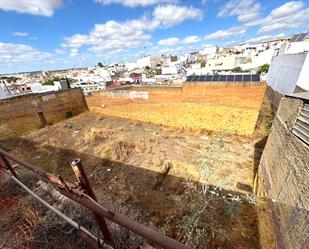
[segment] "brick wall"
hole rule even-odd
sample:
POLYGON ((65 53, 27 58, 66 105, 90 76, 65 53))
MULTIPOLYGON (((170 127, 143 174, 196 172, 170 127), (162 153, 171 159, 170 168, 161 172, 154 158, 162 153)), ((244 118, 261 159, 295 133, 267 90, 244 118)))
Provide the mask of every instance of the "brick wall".
POLYGON ((292 128, 300 109, 304 105, 302 100, 290 98, 283 98, 280 103, 277 113, 260 162, 256 191, 259 196, 265 196, 269 212, 262 212, 260 218, 260 223, 265 224, 269 221, 268 231, 264 225, 264 229, 260 229, 261 247, 265 248, 305 249, 309 248, 309 194, 308 190, 309 182, 309 146, 304 143, 291 133, 292 128), (269 243, 269 236, 272 231, 274 234, 274 243, 269 243))
POLYGON ((266 87, 266 85, 261 83, 255 84, 230 84, 222 83, 210 84, 200 83, 189 84, 185 83, 182 87, 168 87, 162 86, 158 87, 138 86, 139 87, 131 86, 115 90, 108 90, 96 93, 92 96, 86 97, 87 102, 89 106, 97 106, 119 104, 125 104, 133 102, 165 103, 178 102, 182 101, 191 102, 215 102, 223 104, 236 104, 239 99, 250 101, 250 102, 260 104, 263 99, 266 87), (148 96, 148 100, 142 99, 130 99, 127 95, 111 94, 111 92, 124 91, 138 91, 147 92, 148 96))
POLYGON ((240 83, 221 83, 219 82, 214 84, 206 83, 190 83, 184 84, 183 89, 183 100, 189 101, 198 100, 204 100, 214 102, 220 102, 225 104, 234 103, 239 103, 238 100, 255 102, 256 101, 259 105, 262 101, 265 93, 266 85, 263 83, 252 83, 248 84, 240 83))
POLYGON ((39 128, 42 126, 37 112, 42 109, 47 122, 51 124, 55 123, 67 118, 67 113, 70 112, 74 115, 81 113, 89 109, 86 104, 82 90, 77 88, 75 89, 71 89, 60 91, 41 94, 33 94, 15 97, 0 101, 0 139, 7 138, 20 135, 39 128))

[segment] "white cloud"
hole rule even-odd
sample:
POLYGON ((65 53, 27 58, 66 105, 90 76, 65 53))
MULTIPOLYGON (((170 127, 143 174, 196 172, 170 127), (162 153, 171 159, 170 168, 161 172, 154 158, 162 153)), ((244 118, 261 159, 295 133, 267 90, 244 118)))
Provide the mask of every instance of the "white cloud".
POLYGON ((24 37, 28 36, 29 34, 25 32, 13 32, 12 34, 13 36, 24 37))
POLYGON ((227 2, 219 12, 217 16, 219 17, 236 16, 237 16, 238 20, 239 21, 244 23, 250 21, 254 20, 259 14, 261 11, 261 7, 260 3, 259 3, 254 0, 229 0, 231 1, 227 2))
POLYGON ((154 21, 158 22, 162 25, 166 27, 170 27, 178 24, 186 20, 202 20, 203 18, 203 11, 197 8, 191 7, 172 5, 166 5, 162 6, 159 6, 154 9, 153 14, 154 21))
POLYGON ((300 27, 300 23, 296 22, 282 22, 280 23, 278 22, 263 26, 257 31, 257 34, 264 34, 278 31, 285 30, 289 29, 298 28, 300 27))
POLYGON ((182 44, 188 45, 191 44, 197 43, 201 41, 200 37, 196 36, 188 36, 181 40, 180 39, 176 37, 166 38, 168 39, 163 39, 159 41, 158 40, 158 45, 165 46, 176 46, 182 44))
POLYGON ((165 46, 175 46, 180 44, 180 39, 176 37, 170 37, 172 38, 163 39, 158 42, 158 45, 165 46))
MULTIPOLYGON (((85 46, 90 46, 90 51, 97 53, 103 53, 118 49, 135 48, 141 46, 150 42, 151 38, 143 29, 135 29, 134 25, 129 22, 121 23, 114 21, 109 21, 103 24, 96 24, 93 30, 92 29, 88 35, 77 34, 70 37, 66 37, 63 47, 67 47, 76 49, 85 46)), ((77 50, 73 50, 73 54, 75 54, 77 50)), ((72 55, 72 49, 71 52, 72 55)))
POLYGON ((270 16, 273 18, 280 18, 285 17, 292 14, 296 14, 297 11, 301 10, 304 6, 304 4, 300 1, 290 1, 292 2, 288 2, 277 8, 271 11, 270 16))
POLYGON ((78 48, 71 48, 70 51, 70 56, 75 57, 79 55, 79 53, 78 48))
MULTIPOLYGON (((119 22, 112 20, 102 24, 96 24, 92 30, 87 34, 77 34, 65 38, 62 47, 67 48, 79 48, 84 46, 88 47, 90 52, 101 54, 111 53, 115 50, 124 49, 124 50, 147 46, 151 45, 151 37, 150 32, 156 29, 170 27, 178 24, 188 19, 200 19, 202 15, 202 11, 196 8, 190 7, 171 5, 166 5, 164 6, 158 6, 154 9, 152 14, 147 16, 142 16, 141 18, 123 22, 119 22)), ((191 42, 188 38, 186 42, 191 42)), ((192 36, 190 39, 193 40, 192 36)))
POLYGON ((51 16, 53 15, 55 10, 59 8, 63 5, 63 0, 0 0, 0 9, 7 11, 14 11, 18 13, 25 13, 35 15, 47 16, 51 16))
POLYGON ((248 43, 252 43, 256 42, 263 41, 270 39, 276 38, 285 37, 285 34, 283 33, 279 33, 281 34, 273 35, 264 35, 255 37, 250 39, 245 42, 248 43))
POLYGON ((162 3, 178 3, 178 0, 94 0, 104 5, 106 5, 116 3, 121 4, 125 6, 132 7, 143 6, 143 7, 152 5, 162 3))
POLYGON ((200 42, 201 38, 200 40, 200 37, 196 36, 188 36, 184 38, 182 42, 184 44, 192 44, 200 42))
POLYGON ((51 57, 53 55, 52 54, 40 51, 30 46, 22 44, 8 43, 6 43, 0 42, 0 59, 1 63, 20 63, 18 62, 27 63, 31 63, 32 61, 45 60, 51 57))
POLYGON ((290 29, 299 28, 305 26, 305 21, 309 19, 309 8, 305 8, 304 2, 300 1, 290 1, 272 10, 269 15, 259 19, 250 21, 245 24, 247 26, 260 26, 260 27, 257 33, 261 35, 278 31, 290 29))
POLYGON ((222 39, 233 36, 239 35, 243 35, 247 30, 246 28, 242 27, 233 27, 226 30, 219 30, 215 32, 204 37, 205 40, 217 40, 222 39))

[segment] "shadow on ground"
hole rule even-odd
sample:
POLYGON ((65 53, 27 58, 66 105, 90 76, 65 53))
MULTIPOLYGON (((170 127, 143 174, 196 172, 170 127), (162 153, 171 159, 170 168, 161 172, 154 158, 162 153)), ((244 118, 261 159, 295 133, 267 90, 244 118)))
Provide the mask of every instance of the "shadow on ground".
MULTIPOLYGON (((22 154, 18 156, 54 174, 60 175, 69 180, 74 181, 74 177, 70 165, 70 161, 77 158, 81 158, 92 186, 97 194, 100 203, 111 209, 119 211, 160 230, 167 235, 183 242, 189 242, 193 248, 259 248, 259 240, 256 209, 253 205, 245 201, 229 205, 228 201, 221 199, 212 201, 197 220, 196 213, 204 204, 204 197, 200 192, 201 184, 197 182, 188 183, 187 179, 173 176, 172 171, 168 174, 157 172, 115 161, 94 156, 89 154, 76 152, 72 150, 49 146, 39 146, 28 139, 18 138, 14 140, 1 141, 2 147, 10 152, 14 153, 14 147, 18 147, 22 154)), ((244 196, 240 193, 231 191, 221 190, 218 196, 244 196)), ((23 170, 18 166, 18 172, 23 170)), ((214 189, 215 185, 209 188, 214 189)))

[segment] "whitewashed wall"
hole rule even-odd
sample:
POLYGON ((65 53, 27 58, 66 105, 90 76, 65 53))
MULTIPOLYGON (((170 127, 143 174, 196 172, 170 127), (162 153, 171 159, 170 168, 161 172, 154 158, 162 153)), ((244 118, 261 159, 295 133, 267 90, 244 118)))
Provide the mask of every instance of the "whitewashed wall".
POLYGON ((308 60, 308 53, 298 53, 296 54, 285 54, 273 57, 267 77, 267 83, 275 90, 283 94, 292 94, 297 84, 298 84, 301 73, 303 74, 302 78, 307 78, 308 81, 309 68, 303 68, 303 65, 308 65, 306 60, 308 60))

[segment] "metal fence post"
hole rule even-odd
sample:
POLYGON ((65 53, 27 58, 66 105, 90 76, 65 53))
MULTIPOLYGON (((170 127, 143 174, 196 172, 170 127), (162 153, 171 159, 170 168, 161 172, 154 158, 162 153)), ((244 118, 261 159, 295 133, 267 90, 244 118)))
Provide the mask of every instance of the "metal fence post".
POLYGON ((2 154, 1 153, 1 157, 4 163, 7 168, 12 174, 14 177, 18 178, 18 177, 14 169, 6 157, 2 154))
MULTIPOLYGON (((74 173, 79 183, 83 189, 86 193, 88 195, 94 200, 97 202, 97 198, 90 184, 87 176, 83 166, 80 159, 75 159, 70 163, 74 173)), ((114 245, 112 236, 111 235, 105 220, 104 217, 101 216, 96 213, 93 212, 96 219, 103 235, 106 241, 112 245, 114 245)))
POLYGON ((41 123, 42 127, 44 127, 48 124, 47 123, 46 119, 42 110, 41 110, 37 112, 41 123))

